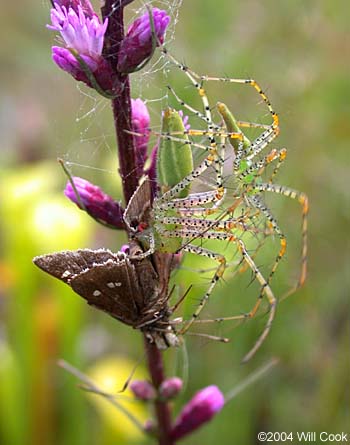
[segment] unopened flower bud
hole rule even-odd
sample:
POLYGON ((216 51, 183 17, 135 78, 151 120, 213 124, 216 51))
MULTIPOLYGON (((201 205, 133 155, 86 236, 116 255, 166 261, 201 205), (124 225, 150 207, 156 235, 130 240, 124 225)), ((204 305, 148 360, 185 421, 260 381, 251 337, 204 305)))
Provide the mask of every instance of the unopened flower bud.
MULTIPOLYGON (((66 48, 54 46, 52 48, 52 58, 55 63, 63 70, 67 72, 73 76, 77 80, 89 84, 89 80, 86 74, 82 69, 81 65, 77 59, 72 53, 71 51, 66 48)), ((98 66, 95 60, 88 56, 80 55, 81 59, 92 72, 96 71, 98 66)))
POLYGON ((131 382, 130 387, 131 391, 134 393, 135 397, 141 400, 146 401, 152 400, 155 398, 156 394, 154 387, 148 381, 144 380, 135 380, 131 382))
POLYGON ((132 126, 133 132, 138 134, 134 136, 134 140, 136 152, 136 159, 138 176, 141 177, 143 173, 143 170, 147 155, 147 150, 150 133, 149 127, 150 125, 150 116, 146 104, 139 98, 137 99, 131 99, 132 111, 132 126))
POLYGON ((182 389, 183 385, 183 383, 181 379, 177 377, 171 377, 162 382, 162 383, 159 388, 159 394, 161 398, 166 399, 170 399, 175 397, 179 394, 182 389))
POLYGON ((191 433, 207 422, 212 419, 214 415, 222 409, 224 405, 224 397, 220 390, 215 385, 211 385, 197 392, 193 398, 187 403, 179 415, 172 430, 171 436, 173 440, 177 440, 191 433))
POLYGON ((76 190, 76 192, 71 183, 68 182, 64 191, 65 195, 80 208, 84 209, 94 218, 119 229, 124 228, 123 215, 124 210, 119 203, 110 196, 106 194, 97 186, 84 179, 78 177, 74 177, 73 180, 76 190), (76 194, 77 191, 78 197, 76 194))
POLYGON ((128 255, 130 251, 130 247, 129 244, 124 244, 120 247, 119 251, 126 254, 127 255, 128 255))
POLYGON ((159 43, 163 43, 166 29, 170 21, 170 18, 165 11, 157 8, 153 8, 152 11, 154 26, 154 35, 152 35, 149 11, 134 21, 129 28, 126 35, 121 44, 118 56, 118 70, 123 73, 127 73, 135 71, 139 66, 151 56, 154 44, 159 45, 159 43))

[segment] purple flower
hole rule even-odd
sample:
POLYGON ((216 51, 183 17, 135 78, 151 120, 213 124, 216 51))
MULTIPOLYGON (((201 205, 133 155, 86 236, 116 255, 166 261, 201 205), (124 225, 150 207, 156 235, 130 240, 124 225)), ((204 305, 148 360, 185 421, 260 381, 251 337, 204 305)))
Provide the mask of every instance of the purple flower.
POLYGON ((156 397, 156 393, 154 387, 148 381, 144 380, 135 380, 130 384, 130 388, 133 393, 134 393, 135 397, 141 400, 146 401, 152 400, 156 397))
POLYGON ((86 1, 71 0, 61 1, 55 3, 55 7, 51 9, 51 19, 52 25, 47 25, 48 28, 59 32, 65 44, 65 48, 54 46, 52 48, 52 57, 55 63, 62 69, 70 74, 77 80, 82 81, 91 87, 111 92, 113 90, 116 94, 121 90, 116 86, 115 77, 109 64, 102 56, 104 37, 108 23, 108 18, 102 24, 99 18, 92 8, 90 3, 86 1))
POLYGON ((83 8, 79 3, 76 10, 71 7, 67 8, 55 3, 55 7, 51 9, 51 19, 52 25, 46 25, 49 29, 59 31, 67 47, 73 49, 81 55, 89 56, 97 62, 101 58, 103 46, 104 36, 108 23, 107 18, 102 25, 96 13, 91 16, 85 14, 83 8))
POLYGON ((164 399, 169 399, 173 398, 178 395, 181 390, 182 390, 183 384, 182 380, 180 378, 176 377, 170 377, 172 378, 168 378, 164 381, 162 383, 159 388, 159 392, 160 396, 164 399))
POLYGON ((80 177, 74 177, 73 179, 75 187, 78 193, 80 200, 84 207, 82 207, 70 182, 67 183, 64 193, 71 201, 78 205, 79 208, 85 209, 93 218, 102 222, 120 229, 124 228, 123 215, 124 210, 119 203, 115 201, 112 197, 104 193, 99 187, 80 177))
POLYGON ((213 416, 223 408, 224 404, 224 396, 216 385, 211 385, 197 392, 194 396, 185 406, 176 420, 174 427, 173 427, 171 435, 174 440, 177 440, 185 436, 194 431, 202 425, 212 419, 213 416))
POLYGON ((57 1, 53 2, 51 2, 67 9, 71 8, 77 12, 78 12, 79 8, 80 7, 81 7, 85 15, 89 17, 91 17, 96 14, 95 13, 91 4, 89 0, 55 0, 57 1))
POLYGON ((150 21, 149 13, 148 11, 142 16, 135 20, 129 28, 126 36, 121 44, 118 57, 118 70, 123 73, 127 73, 135 71, 138 67, 152 55, 153 45, 152 38, 155 38, 157 46, 164 41, 164 35, 167 27, 170 21, 170 18, 165 11, 154 7, 152 10, 154 24, 155 36, 152 36, 152 31, 150 21))
POLYGON ((150 133, 149 127, 150 123, 150 118, 148 110, 146 104, 142 100, 138 98, 138 99, 131 99, 132 111, 132 128, 134 132, 139 134, 141 136, 134 136, 134 140, 136 151, 136 156, 137 168, 138 176, 141 177, 143 173, 143 170, 147 155, 147 150, 150 133))

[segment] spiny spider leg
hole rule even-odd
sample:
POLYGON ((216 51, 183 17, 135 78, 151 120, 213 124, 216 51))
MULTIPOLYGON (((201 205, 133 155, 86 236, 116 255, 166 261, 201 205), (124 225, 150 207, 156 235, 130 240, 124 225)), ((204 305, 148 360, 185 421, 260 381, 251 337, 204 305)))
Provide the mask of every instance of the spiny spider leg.
MULTIPOLYGON (((225 150, 225 136, 221 136, 221 141, 219 145, 216 142, 212 135, 213 142, 209 146, 201 144, 188 140, 185 141, 176 135, 165 133, 154 133, 165 139, 183 143, 185 145, 190 145, 193 147, 199 148, 207 152, 208 154, 198 167, 186 177, 172 188, 157 199, 160 203, 171 200, 176 197, 201 174, 213 165, 216 175, 215 184, 216 196, 216 200, 220 203, 224 196, 225 192, 223 185, 223 157, 225 150), (218 147, 220 150, 220 156, 219 154, 218 147)), ((242 133, 230 133, 230 138, 242 139, 242 133)), ((192 130, 195 132, 207 135, 212 133, 208 131, 192 130)), ((191 130, 188 130, 188 134, 191 134, 191 130)))
MULTIPOLYGON (((216 336, 204 333, 192 332, 188 332, 187 335, 199 337, 206 338, 209 340, 217 341, 225 343, 229 343, 230 341, 230 339, 224 337, 216 336)), ((168 332, 167 330, 156 327, 158 328, 153 329, 158 332, 168 332)))
MULTIPOLYGON (((174 200, 182 190, 189 185, 210 166, 213 165, 216 172, 216 202, 213 202, 213 208, 218 208, 225 196, 225 190, 222 177, 225 145, 225 139, 230 137, 239 140, 237 154, 234 163, 234 172, 237 174, 241 169, 241 160, 246 152, 250 153, 248 161, 255 156, 279 134, 279 124, 278 117, 271 104, 267 96, 253 79, 238 79, 220 78, 205 76, 200 76, 179 62, 163 47, 161 47, 164 54, 177 66, 185 73, 200 95, 203 105, 204 113, 199 112, 192 107, 185 104, 174 91, 170 88, 175 98, 198 117, 206 122, 208 126, 208 130, 198 130, 192 129, 187 131, 186 133, 193 136, 209 136, 210 145, 207 149, 209 153, 199 167, 168 191, 164 193, 162 197, 158 198, 158 208, 163 202, 174 200), (256 90, 267 106, 274 122, 249 146, 249 142, 242 132, 232 132, 232 128, 229 128, 230 131, 223 131, 223 128, 213 123, 209 101, 202 83, 209 80, 236 83, 249 84, 256 90), (220 146, 218 147, 214 136, 220 136, 220 146)), ((223 117, 226 123, 225 115, 227 108, 224 104, 218 102, 217 107, 219 112, 223 117)), ((161 136, 163 137, 176 140, 176 133, 161 136)), ((239 130, 236 125, 233 130, 239 130)), ((244 123, 245 126, 249 126, 249 123, 244 123)), ((187 141, 195 146, 193 142, 187 141)))
MULTIPOLYGON (((199 87, 198 83, 195 79, 190 73, 185 71, 185 73, 198 92, 203 104, 204 114, 197 112, 191 107, 190 107, 197 116, 201 117, 207 123, 209 132, 220 129, 220 127, 213 123, 209 101, 205 91, 203 88, 199 87)), ((214 167, 216 174, 216 185, 218 190, 222 193, 223 189, 222 177, 224 158, 223 154, 220 153, 216 150, 214 153, 214 157, 213 161, 214 167)), ((209 135, 209 143, 212 148, 216 148, 217 146, 214 135, 209 135)), ((182 65, 178 62, 170 54, 170 59, 177 66, 181 68, 182 65)), ((169 54, 164 46, 162 49, 163 53, 169 56, 169 54)), ((224 150, 225 147, 221 140, 221 150, 224 150)))
MULTIPOLYGON (((194 171, 171 189, 156 199, 155 205, 159 207, 164 203, 169 202, 175 202, 176 198, 181 192, 184 189, 212 165, 217 157, 218 153, 216 145, 210 147, 190 141, 185 141, 184 144, 189 144, 201 149, 209 151, 209 154, 194 171)), ((272 133, 266 130, 261 137, 256 139, 256 150, 260 151, 271 142, 271 137, 272 133), (267 139, 263 138, 267 137, 267 139)), ((220 203, 223 197, 224 197, 225 191, 224 187, 220 186, 213 192, 216 193, 216 201, 220 203)), ((160 137, 168 138, 175 141, 183 142, 183 140, 170 135, 160 133, 160 137)), ((239 170, 240 166, 235 167, 236 162, 238 155, 234 162, 234 169, 239 170)), ((222 182, 221 175, 220 176, 220 182, 222 182)), ((253 147, 254 143, 250 145, 253 147)), ((235 134, 239 136, 239 133, 235 134)))
POLYGON ((196 206, 205 204, 213 202, 216 198, 216 194, 217 194, 216 190, 212 190, 214 191, 209 191, 193 193, 189 194, 186 198, 175 198, 169 202, 158 202, 158 208, 164 210, 179 208, 192 208, 196 206))
MULTIPOLYGON (((218 154, 217 148, 213 146, 214 147, 210 147, 208 156, 201 162, 199 166, 194 169, 191 173, 180 182, 173 187, 158 198, 156 199, 157 203, 157 206, 159 201, 160 203, 169 201, 176 197, 180 194, 182 190, 186 189, 194 180, 210 167, 217 158, 218 154)), ((224 188, 222 187, 216 191, 222 196, 224 195, 224 188)), ((195 145, 198 146, 198 144, 195 145)))
POLYGON ((244 232, 270 234, 270 232, 263 231, 256 227, 253 227, 245 224, 246 217, 242 216, 236 219, 226 220, 220 221, 206 220, 194 218, 182 217, 164 217, 158 217, 156 220, 160 222, 164 225, 173 224, 187 228, 193 229, 198 228, 205 230, 209 230, 222 231, 229 232, 235 229, 238 229, 244 232))
POLYGON ((199 76, 192 71, 190 71, 192 75, 196 76, 201 82, 210 81, 217 81, 227 83, 235 83, 249 85, 253 87, 258 93, 264 102, 267 106, 270 113, 273 119, 273 122, 271 126, 275 131, 277 136, 279 132, 279 119, 277 114, 273 108, 271 102, 258 83, 253 79, 227 78, 229 77, 216 77, 204 75, 199 76))
MULTIPOLYGON (((227 240, 236 244, 238 249, 244 260, 248 265, 261 286, 261 290, 254 306, 249 313, 236 316, 234 319, 242 319, 253 318, 256 314, 260 306, 263 296, 266 295, 270 306, 269 317, 261 334, 253 347, 244 358, 243 362, 248 361, 260 347, 266 338, 270 330, 275 314, 277 301, 269 284, 262 274, 249 254, 243 241, 234 235, 221 232, 203 232, 200 238, 208 239, 227 240)), ((183 250, 213 259, 220 262, 211 281, 208 289, 203 297, 202 297, 196 310, 179 332, 180 335, 185 334, 199 316, 210 296, 216 284, 223 275, 226 267, 226 260, 224 256, 198 246, 188 244, 183 246, 183 250)), ((197 231, 193 230, 182 229, 175 232, 166 230, 162 231, 162 236, 187 238, 191 239, 197 235, 197 231)))
POLYGON ((277 113, 274 110, 267 96, 263 91, 258 83, 253 79, 246 79, 222 77, 215 77, 204 75, 199 75, 178 61, 175 57, 170 54, 166 48, 163 45, 160 49, 180 70, 184 71, 195 87, 199 92, 199 94, 202 99, 206 116, 208 116, 208 123, 211 123, 212 119, 211 119, 209 102, 204 88, 203 87, 203 82, 210 81, 218 81, 228 83, 238 83, 252 86, 258 93, 267 106, 269 111, 272 116, 273 120, 272 126, 278 135, 279 129, 279 121, 277 113))
POLYGON ((244 128, 258 128, 262 129, 267 130, 271 127, 271 125, 265 124, 260 123, 252 122, 237 120, 236 122, 239 127, 244 128))
POLYGON ((278 133, 273 125, 267 126, 267 129, 251 142, 242 132, 237 122, 231 112, 225 104, 221 102, 217 102, 217 109, 224 121, 229 132, 241 132, 243 137, 242 140, 243 143, 239 142, 235 144, 233 139, 233 144, 235 151, 235 157, 233 165, 233 171, 236 175, 240 171, 242 158, 248 163, 255 157, 269 144, 274 140, 278 133))
MULTIPOLYGON (((281 193, 294 199, 298 198, 300 202, 304 205, 303 210, 303 228, 302 235, 303 239, 302 260, 302 269, 299 280, 296 286, 289 291, 288 295, 295 291, 304 283, 306 276, 307 237, 307 199, 305 195, 290 189, 284 188, 270 184, 265 184, 263 188, 259 185, 251 183, 248 188, 253 193, 259 191, 273 190, 277 193, 281 193), (275 190, 277 187, 278 191, 275 190)), ((285 255, 287 244, 286 238, 280 229, 277 222, 267 207, 259 200, 258 196, 251 196, 247 198, 250 205, 256 208, 264 214, 269 223, 269 225, 272 229, 272 233, 276 233, 280 239, 280 248, 268 278, 267 281, 269 283, 276 271, 280 262, 285 255)), ((257 176, 260 176, 268 164, 278 159, 278 163, 273 173, 271 178, 273 178, 286 156, 286 150, 282 149, 278 151, 274 149, 261 160, 253 164, 244 171, 238 176, 238 180, 242 180, 247 176, 258 170, 257 176)), ((212 209, 201 208, 193 210, 182 216, 204 216, 212 213, 212 209)), ((201 222, 197 225, 201 227, 209 227, 215 230, 215 226, 225 228, 225 221, 221 224, 209 222, 203 223, 201 222)), ((235 223, 237 229, 239 225, 242 230, 252 233, 257 231, 246 225, 239 224, 235 223)), ((181 224, 181 220, 172 219, 173 222, 181 224)), ((185 208, 185 199, 182 203, 185 208)), ((195 205, 194 200, 190 204, 195 205)), ((226 227, 233 223, 228 223, 226 227)), ((188 225, 191 221, 187 221, 188 225)))
POLYGON ((272 183, 279 170, 286 158, 287 154, 287 150, 285 149, 281 149, 279 153, 279 158, 278 162, 271 175, 268 181, 268 183, 272 183))
MULTIPOLYGON (((190 184, 214 163, 215 166, 218 159, 218 151, 216 142, 209 146, 199 144, 189 140, 184 142, 183 139, 167 134, 163 134, 159 133, 159 136, 171 140, 181 142, 210 152, 208 155, 195 170, 172 188, 157 199, 157 206, 163 205, 161 203, 172 201, 190 184)), ((253 153, 256 154, 269 144, 274 136, 275 132, 271 129, 266 131, 249 146, 253 149, 253 153)), ((215 167, 216 173, 216 201, 213 205, 213 207, 218 207, 222 200, 225 194, 225 189, 222 185, 222 175, 221 171, 222 167, 220 163, 220 168, 215 167)), ((224 140, 226 135, 230 134, 230 136, 239 139, 243 139, 243 133, 231 133, 225 132, 225 134, 221 136, 221 141, 220 148, 222 153, 225 147, 224 140)), ((240 162, 237 154, 234 164, 234 170, 240 168, 240 162)), ((239 152, 243 153, 242 148, 239 152)))
POLYGON ((273 228, 273 232, 277 234, 280 240, 280 249, 277 255, 267 280, 269 284, 271 280, 277 269, 280 262, 284 256, 286 252, 287 246, 287 241, 285 236, 282 232, 276 220, 272 215, 270 211, 265 204, 260 201, 258 196, 251 197, 253 205, 257 208, 261 210, 261 211, 266 217, 269 222, 269 225, 273 228))
MULTIPOLYGON (((253 152, 254 157, 258 152, 254 145, 260 145, 259 141, 260 137, 264 140, 270 139, 270 143, 279 133, 279 119, 277 114, 273 108, 271 102, 258 83, 253 79, 245 79, 222 77, 215 77, 204 75, 199 75, 178 61, 175 57, 170 54, 164 46, 162 46, 161 50, 178 68, 184 72, 198 91, 203 103, 204 113, 208 123, 208 130, 212 129, 216 126, 212 124, 210 108, 205 89, 203 87, 203 83, 207 81, 218 81, 228 83, 235 83, 249 85, 256 90, 266 105, 272 117, 273 122, 269 127, 269 129, 253 142, 253 146, 249 151, 253 152)), ((218 109, 220 113, 220 104, 218 104, 218 109)))
MULTIPOLYGON (((207 130, 195 129, 191 128, 187 130, 179 131, 174 131, 170 133, 162 133, 154 131, 153 134, 166 137, 182 135, 197 136, 222 136, 225 138, 238 139, 242 139, 242 134, 239 132, 231 132, 223 131, 221 127, 217 130, 207 130)), ((172 140, 176 140, 174 137, 172 140)), ((180 140, 183 141, 183 139, 180 140)))
MULTIPOLYGON (((197 135, 208 135, 213 129, 216 136, 220 134, 226 138, 242 140, 235 135, 240 132, 239 126, 254 128, 263 128, 266 130, 251 143, 243 134, 243 146, 239 142, 234 165, 234 170, 236 173, 239 169, 241 160, 245 150, 250 153, 249 159, 253 158, 265 148, 279 133, 278 122, 277 119, 277 127, 273 126, 276 124, 276 120, 274 120, 274 124, 270 125, 236 121, 236 128, 230 130, 233 132, 224 132, 222 127, 211 122, 207 132, 197 132, 197 135)), ((203 114, 187 104, 181 99, 171 87, 168 87, 176 99, 181 105, 201 119, 208 123, 210 116, 203 114)), ((224 120, 228 113, 226 105, 220 102, 218 102, 216 106, 218 111, 223 116, 224 120)), ((222 174, 224 155, 223 149, 225 145, 221 140, 221 147, 222 149, 220 153, 221 173, 222 174)), ((205 93, 203 87, 200 92, 202 98, 205 97, 206 99, 204 106, 209 106, 209 102, 205 93)), ((277 116, 266 97, 268 106, 272 116, 277 116)), ((198 90, 198 84, 196 81, 195 86, 198 90)), ((220 185, 220 179, 216 183, 220 185)), ((193 83, 193 79, 191 76, 191 80, 193 83)), ((177 63, 179 67, 181 64, 177 63)), ((225 120, 227 123, 228 119, 225 120)))
POLYGON ((192 113, 198 118, 202 120, 208 125, 212 125, 214 130, 219 130, 222 128, 218 125, 215 125, 211 120, 211 113, 208 118, 208 114, 204 114, 185 102, 184 100, 179 97, 173 88, 169 85, 167 87, 172 94, 175 98, 176 101, 183 107, 187 110, 192 113))
MULTIPOLYGON (((277 222, 267 207, 259 200, 258 196, 251 196, 247 194, 246 199, 249 205, 253 206, 264 214, 268 221, 269 225, 272 229, 272 233, 276 233, 280 239, 280 249, 278 253, 273 266, 267 279, 267 283, 269 283, 276 271, 280 262, 285 254, 287 246, 287 241, 285 236, 280 229, 277 222)), ((245 170, 237 177, 238 181, 243 181, 247 176, 251 175, 255 172, 257 172, 257 176, 260 177, 265 168, 272 162, 278 159, 279 162, 276 168, 282 163, 285 158, 286 150, 284 149, 278 151, 274 149, 262 159, 253 164, 245 170)), ((255 185, 252 181, 247 188, 253 194, 256 190, 255 185)), ((245 224, 246 231, 254 233, 254 230, 245 224)), ((266 232, 264 233, 268 235, 270 233, 266 232)), ((255 231, 257 233, 260 231, 255 231)))
POLYGON ((289 198, 293 199, 297 199, 302 207, 302 242, 301 265, 301 269, 298 281, 296 285, 285 294, 282 298, 285 298, 293 293, 303 285, 306 279, 307 271, 307 219, 309 207, 308 204, 308 198, 306 194, 293 189, 288 187, 282 186, 276 184, 266 183, 256 184, 254 188, 256 191, 263 192, 270 192, 280 194, 289 198))
MULTIPOLYGON (((178 103, 187 110, 192 113, 198 118, 202 120, 208 124, 208 117, 190 105, 186 103, 183 99, 181 99, 172 87, 169 84, 167 87, 172 94, 175 98, 178 103)), ((239 127, 246 128, 258 128, 267 130, 271 128, 271 125, 259 123, 237 120, 236 122, 239 127)), ((219 131, 222 127, 214 123, 212 123, 214 129, 219 131)), ((220 107, 220 103, 218 103, 216 107, 220 107)))
MULTIPOLYGON (((273 138, 269 142, 276 137, 278 133, 275 133, 271 126, 271 125, 256 123, 241 121, 236 121, 237 127, 237 131, 231 133, 223 132, 223 127, 212 122, 210 127, 215 130, 215 133, 225 135, 230 138, 230 134, 239 133, 240 127, 245 128, 261 128, 268 131, 263 133, 251 144, 248 140, 244 148, 252 152, 257 152, 258 146, 259 148, 261 144, 261 140, 263 141, 271 137, 273 138), (249 148, 246 146, 248 144, 249 148)), ((188 104, 183 100, 179 97, 172 87, 168 86, 168 88, 171 92, 179 104, 189 111, 193 113, 195 116, 208 123, 208 117, 188 104)), ((220 102, 219 101, 216 105, 218 112, 224 117, 226 113, 226 105, 220 102)), ((259 149, 260 152, 266 145, 259 149)), ((224 158, 223 154, 221 154, 221 158, 224 158)))
POLYGON ((278 158, 279 162, 276 168, 280 166, 283 161, 285 157, 285 148, 279 151, 276 149, 272 149, 265 157, 258 161, 252 164, 243 171, 237 176, 237 180, 240 181, 244 180, 248 176, 252 174, 257 171, 256 176, 260 177, 267 166, 278 158))

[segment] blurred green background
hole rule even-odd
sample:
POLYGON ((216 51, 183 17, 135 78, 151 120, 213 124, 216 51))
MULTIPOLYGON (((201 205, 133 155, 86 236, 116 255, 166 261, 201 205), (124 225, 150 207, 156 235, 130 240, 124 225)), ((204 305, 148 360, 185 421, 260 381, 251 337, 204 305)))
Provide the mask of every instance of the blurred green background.
MULTIPOLYGON (((350 313, 349 172, 350 72, 349 4, 346 0, 274 1, 191 0, 184 3, 180 10, 174 38, 168 45, 175 55, 199 73, 255 78, 264 86, 281 119, 281 133, 275 146, 288 148, 288 158, 279 175, 278 182, 306 192, 310 199, 309 252, 309 274, 306 286, 280 305, 269 337, 253 359, 243 367, 239 361, 253 344, 265 321, 264 316, 235 329, 228 327, 213 328, 210 333, 229 335, 232 341, 225 345, 189 336, 185 342, 190 353, 188 385, 176 409, 201 387, 214 383, 225 393, 272 357, 279 357, 279 364, 268 375, 235 398, 213 422, 182 443, 205 444, 257 443, 258 431, 350 431, 350 313)), ((0 244, 0 445, 49 444, 79 445, 144 443, 121 415, 77 388, 77 381, 57 366, 57 359, 64 358, 115 392, 121 387, 136 361, 142 357, 142 342, 139 333, 90 308, 67 287, 35 269, 31 261, 33 256, 67 248, 106 246, 116 251, 125 240, 122 234, 98 227, 61 195, 66 180, 55 159, 59 156, 74 164, 74 173, 97 183, 117 198, 121 198, 109 104, 56 68, 50 58, 50 47, 55 37, 45 28, 49 15, 49 2, 24 1, 2 3, 0 106, 1 145, 0 150, 0 244)), ((277 197, 271 201, 271 208, 288 237, 289 250, 275 284, 278 291, 287 288, 297 278, 300 244, 300 210, 296 202, 277 197)), ((206 315, 230 315, 248 310, 256 295, 256 287, 249 285, 249 275, 221 282, 206 315)), ((221 84, 210 86, 212 101, 224 100, 242 120, 255 120, 264 117, 264 109, 254 94, 237 85, 223 89, 221 84)), ((164 86, 168 81, 175 88, 183 82, 182 74, 172 71, 165 81, 161 70, 154 76, 144 74, 135 78, 135 95, 141 92, 142 98, 161 99, 149 103, 153 125, 159 125, 159 107, 167 103, 164 86)), ((166 353, 169 374, 181 374, 182 351, 166 353)), ((193 305, 202 293, 206 282, 201 276, 189 301, 193 305)), ((190 284, 194 273, 182 271, 175 278, 190 284)), ((203 267, 201 261, 193 258, 186 263, 198 268, 203 267)), ((193 89, 185 89, 186 100, 192 103, 193 89)), ((129 6, 131 19, 136 4, 129 6)))

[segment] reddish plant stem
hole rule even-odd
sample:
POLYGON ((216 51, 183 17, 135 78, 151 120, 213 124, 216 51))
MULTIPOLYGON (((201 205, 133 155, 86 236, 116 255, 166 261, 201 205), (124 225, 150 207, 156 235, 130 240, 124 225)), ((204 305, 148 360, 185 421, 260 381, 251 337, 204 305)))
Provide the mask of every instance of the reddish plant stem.
MULTIPOLYGON (((158 389, 161 384, 165 379, 163 362, 163 358, 161 353, 154 343, 151 344, 145 336, 144 339, 145 348, 149 370, 153 386, 158 389)), ((155 413, 157 417, 158 425, 158 429, 159 445, 174 445, 175 443, 171 438, 171 413, 169 403, 161 400, 155 400, 155 413)))
POLYGON ((131 131, 131 113, 130 90, 129 80, 127 79, 124 84, 124 89, 120 96, 112 101, 112 106, 116 130, 117 136, 118 146, 123 148, 118 150, 119 160, 119 170, 122 181, 123 192, 127 204, 136 189, 138 185, 138 178, 137 174, 136 161, 133 136, 125 132, 125 130, 131 131))
MULTIPOLYGON (((117 3, 115 0, 105 0, 105 5, 101 8, 103 19, 108 17, 109 23, 105 36, 104 49, 103 51, 105 56, 109 61, 113 70, 116 74, 116 84, 123 83, 123 91, 112 100, 112 106, 118 146, 118 153, 120 170, 120 174, 122 179, 123 191, 126 205, 137 187, 138 183, 136 164, 136 156, 133 136, 124 130, 132 130, 131 123, 131 109, 130 86, 129 77, 118 72, 117 68, 118 58, 118 52, 120 44, 124 37, 123 6, 116 7, 117 3)), ((171 430, 171 413, 169 403, 159 400, 155 400, 155 411, 158 425, 159 445, 175 445, 170 436, 171 430)), ((154 344, 150 344, 145 336, 144 341, 150 375, 155 388, 158 388, 165 379, 163 362, 163 358, 161 353, 154 344)), ((124 5, 128 3, 124 0, 124 5)))
POLYGON ((110 63, 113 70, 116 74, 115 85, 122 85, 122 92, 112 99, 112 106, 118 146, 119 170, 122 181, 123 192, 126 205, 137 187, 138 183, 134 142, 133 136, 126 131, 132 131, 131 120, 131 105, 129 76, 118 73, 117 67, 118 59, 118 52, 120 44, 124 37, 124 30, 123 7, 117 7, 117 2, 109 0, 105 0, 105 5, 101 8, 103 19, 108 18, 108 26, 105 37, 103 53, 110 63))

